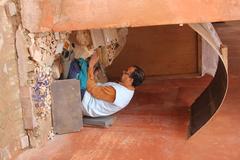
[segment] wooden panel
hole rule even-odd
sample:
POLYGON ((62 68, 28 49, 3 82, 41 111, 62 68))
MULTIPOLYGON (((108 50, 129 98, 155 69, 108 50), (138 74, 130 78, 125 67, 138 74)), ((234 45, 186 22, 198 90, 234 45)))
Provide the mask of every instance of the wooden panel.
POLYGON ((52 97, 52 113, 54 132, 58 134, 60 134, 79 131, 82 126, 83 126, 82 119, 82 111, 81 107, 82 107, 80 91, 80 84, 78 80, 61 80, 53 82, 53 83, 51 87, 52 97))
POLYGON ((161 76, 172 75, 189 74, 198 73, 199 69, 198 58, 198 38, 196 33, 192 29, 185 25, 181 27, 177 25, 171 25, 167 26, 156 26, 148 27, 130 28, 129 33, 127 39, 127 43, 121 54, 114 61, 112 66, 107 69, 108 73, 111 77, 116 77, 120 74, 123 69, 127 68, 127 66, 134 64, 141 66, 144 69, 147 76, 161 76))

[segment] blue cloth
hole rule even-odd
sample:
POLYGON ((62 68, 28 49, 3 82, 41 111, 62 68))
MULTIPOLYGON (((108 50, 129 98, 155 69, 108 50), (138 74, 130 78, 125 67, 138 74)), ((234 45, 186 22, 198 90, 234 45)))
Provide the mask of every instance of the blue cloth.
POLYGON ((78 63, 78 60, 75 59, 71 62, 68 75, 68 77, 66 78, 71 79, 76 79, 77 74, 80 72, 80 67, 78 63))
POLYGON ((78 63, 80 67, 80 72, 76 75, 76 79, 80 80, 80 83, 81 89, 85 89, 86 91, 87 86, 88 72, 87 74, 88 66, 87 61, 81 58, 78 60, 78 63))
POLYGON ((68 76, 68 79, 76 79, 80 81, 81 90, 86 90, 87 86, 87 84, 88 74, 87 76, 88 65, 87 61, 81 58, 79 60, 75 59, 75 60, 71 62, 68 76))

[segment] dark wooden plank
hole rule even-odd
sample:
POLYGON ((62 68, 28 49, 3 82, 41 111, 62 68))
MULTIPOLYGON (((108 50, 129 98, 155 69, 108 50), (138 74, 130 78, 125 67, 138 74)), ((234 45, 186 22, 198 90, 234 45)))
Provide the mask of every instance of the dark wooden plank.
POLYGON ((189 131, 189 136, 191 136, 194 134, 210 120, 214 114, 219 108, 222 102, 227 89, 228 77, 223 61, 219 58, 218 67, 215 75, 213 79, 209 85, 204 91, 196 100, 192 105, 191 108, 191 113, 189 131))
POLYGON ((82 120, 82 111, 81 106, 82 108, 80 89, 80 84, 78 80, 60 80, 53 82, 53 83, 51 87, 52 101, 52 112, 53 124, 54 132, 57 134, 61 134, 73 132, 80 131, 83 125, 82 120))

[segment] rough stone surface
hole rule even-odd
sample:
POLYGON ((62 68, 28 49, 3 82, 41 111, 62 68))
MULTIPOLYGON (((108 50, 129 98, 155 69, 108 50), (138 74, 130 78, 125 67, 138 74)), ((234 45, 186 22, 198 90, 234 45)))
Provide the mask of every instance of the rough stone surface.
POLYGON ((10 160, 12 157, 9 151, 8 147, 3 147, 5 148, 1 149, 1 157, 0 158, 3 160, 10 160))
POLYGON ((45 119, 38 119, 37 122, 38 125, 33 130, 29 130, 28 133, 30 139, 30 143, 31 147, 35 147, 38 148, 44 145, 48 140, 49 132, 52 127, 51 119, 51 115, 49 114, 47 115, 46 115, 45 119))
POLYGON ((21 148, 24 149, 28 147, 29 145, 29 139, 27 135, 26 135, 22 137, 21 138, 21 148))
POLYGON ((17 9, 15 3, 10 1, 6 6, 8 12, 10 16, 13 16, 17 14, 17 9))
POLYGON ((53 30, 57 31, 72 30, 76 30, 96 28, 118 27, 131 26, 143 26, 167 24, 189 23, 222 21, 231 20, 236 20, 240 19, 240 3, 236 0, 227 1, 223 0, 208 1, 176 0, 170 0, 166 1, 154 0, 150 1, 146 0, 135 0, 131 1, 127 0, 96 0, 92 1, 86 0, 44 0, 21 0, 22 10, 21 12, 23 20, 24 27, 33 32, 48 31, 53 30))
POLYGON ((36 121, 36 119, 34 115, 34 111, 33 104, 31 96, 32 95, 31 91, 31 87, 25 86, 24 87, 20 87, 21 99, 21 103, 23 112, 23 116, 24 128, 27 129, 32 129, 36 127, 37 126, 36 121))
POLYGON ((13 27, 9 19, 6 14, 4 6, 5 6, 5 2, 1 2, 0 5, 0 64, 0 96, 0 146, 2 159, 8 159, 17 152, 21 149, 20 144, 20 137, 26 133, 23 128, 22 111, 20 101, 20 96, 18 75, 16 55, 14 39, 15 33, 14 35, 13 27))
POLYGON ((28 65, 27 64, 29 55, 28 52, 26 45, 24 42, 25 42, 24 37, 22 30, 22 28, 20 25, 18 29, 16 32, 16 46, 18 58, 18 67, 19 71, 20 85, 21 86, 27 85, 28 76, 27 75, 27 69, 28 65))

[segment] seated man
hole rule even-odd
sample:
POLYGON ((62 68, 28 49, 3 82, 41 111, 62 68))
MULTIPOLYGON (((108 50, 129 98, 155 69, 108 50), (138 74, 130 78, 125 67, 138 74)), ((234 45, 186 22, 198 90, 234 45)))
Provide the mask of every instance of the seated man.
POLYGON ((111 115, 119 111, 128 105, 133 96, 134 92, 136 86, 140 85, 143 82, 144 78, 144 73, 142 69, 136 66, 132 66, 127 69, 126 71, 124 70, 121 78, 121 82, 117 83, 113 82, 109 82, 102 84, 97 84, 94 79, 94 67, 96 63, 97 63, 99 58, 97 54, 95 53, 91 58, 89 62, 88 75, 87 85, 87 89, 84 94, 82 99, 83 107, 83 114, 87 116, 94 117, 98 117, 111 115))

